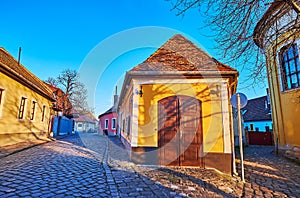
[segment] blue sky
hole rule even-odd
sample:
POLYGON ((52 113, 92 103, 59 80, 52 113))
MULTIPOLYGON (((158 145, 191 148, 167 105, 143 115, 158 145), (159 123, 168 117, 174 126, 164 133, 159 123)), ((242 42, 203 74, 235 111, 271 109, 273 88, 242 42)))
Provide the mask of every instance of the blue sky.
MULTIPOLYGON (((98 76, 98 80, 90 83, 96 84, 96 89, 92 90, 93 94, 90 93, 95 106, 95 115, 99 115, 108 109, 111 105, 114 88, 125 72, 146 59, 149 55, 155 51, 155 46, 159 47, 170 37, 172 33, 177 31, 182 33, 210 54, 218 59, 213 38, 202 36, 208 33, 209 29, 202 28, 202 19, 196 10, 189 11, 184 17, 174 15, 177 13, 170 11, 172 7, 171 3, 163 0, 155 0, 147 1, 135 0, 127 1, 115 0, 105 1, 91 0, 87 1, 79 0, 45 0, 41 1, 31 0, 10 0, 0 2, 0 12, 2 16, 0 36, 0 45, 15 57, 18 55, 18 48, 22 46, 22 51, 21 62, 33 73, 43 80, 45 80, 49 77, 55 77, 63 70, 69 68, 81 71, 87 58, 94 51, 106 41, 133 28, 140 28, 150 26, 166 28, 172 29, 168 33, 145 35, 144 40, 150 37, 154 40, 155 45, 146 46, 140 49, 133 49, 122 53, 109 64, 104 66, 101 62, 95 62, 91 71, 89 71, 91 75, 99 68, 105 69, 101 76, 98 76)), ((252 89, 239 89, 251 98, 265 94, 265 90, 260 87, 255 91, 252 89)), ((114 44, 108 47, 107 53, 118 50, 125 43, 121 42, 119 44, 114 44)), ((105 52, 98 56, 102 57, 109 56, 105 52)), ((131 36, 129 42, 135 40, 134 36, 131 36)), ((243 71, 240 77, 241 82, 243 79, 243 71)), ((89 76, 85 74, 81 76, 89 76)))

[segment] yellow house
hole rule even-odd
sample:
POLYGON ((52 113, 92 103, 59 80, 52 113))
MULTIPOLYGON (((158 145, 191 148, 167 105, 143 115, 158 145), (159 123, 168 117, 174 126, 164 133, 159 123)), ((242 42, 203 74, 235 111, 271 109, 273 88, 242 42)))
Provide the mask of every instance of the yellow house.
POLYGON ((230 67, 219 62, 181 35, 175 35, 162 46, 145 61, 126 73, 118 105, 118 123, 122 142, 130 152, 132 161, 140 163, 164 165, 208 167, 217 169, 226 173, 232 173, 232 119, 229 99, 236 89, 238 72, 230 67))
POLYGON ((48 131, 50 115, 50 109, 52 102, 54 102, 52 91, 39 79, 35 76, 22 65, 17 62, 4 48, 0 48, 0 146, 5 146, 27 141, 32 141, 38 139, 42 139, 48 135, 48 131))
POLYGON ((299 50, 300 43, 299 20, 297 14, 292 7, 283 1, 275 1, 270 7, 256 26, 254 33, 255 42, 265 52, 266 58, 268 79, 270 90, 274 136, 274 139, 277 151, 281 154, 300 159, 300 118, 300 73, 299 50))

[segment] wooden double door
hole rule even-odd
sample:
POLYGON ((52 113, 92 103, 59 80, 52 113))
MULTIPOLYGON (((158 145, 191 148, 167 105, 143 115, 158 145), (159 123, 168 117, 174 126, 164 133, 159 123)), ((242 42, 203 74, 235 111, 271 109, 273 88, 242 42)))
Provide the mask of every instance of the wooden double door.
POLYGON ((159 164, 163 165, 182 166, 198 166, 202 167, 202 160, 201 156, 202 152, 202 131, 201 108, 201 102, 197 99, 192 97, 186 96, 172 96, 163 99, 158 102, 158 128, 158 138, 159 150, 158 154, 159 160, 159 164))

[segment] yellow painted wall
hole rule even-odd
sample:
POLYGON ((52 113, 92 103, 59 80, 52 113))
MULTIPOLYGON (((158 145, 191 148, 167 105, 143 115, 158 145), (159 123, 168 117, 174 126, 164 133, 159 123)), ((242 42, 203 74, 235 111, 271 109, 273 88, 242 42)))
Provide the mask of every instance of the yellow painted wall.
POLYGON ((138 139, 138 146, 145 146, 158 147, 158 101, 166 97, 171 96, 178 95, 182 95, 194 97, 198 99, 202 102, 202 113, 203 121, 202 119, 203 135, 203 146, 204 152, 224 152, 223 144, 224 146, 223 137, 223 126, 221 106, 221 100, 219 96, 209 94, 211 89, 214 89, 215 85, 210 85, 210 89, 209 89, 207 84, 155 84, 153 85, 143 85, 143 97, 139 97, 138 126, 139 124, 138 131, 139 136, 138 139))
MULTIPOLYGON (((299 40, 300 32, 287 32, 279 37, 267 50, 267 66, 269 78, 269 82, 271 98, 273 124, 274 132, 274 139, 276 143, 277 138, 279 146, 296 146, 300 147, 300 135, 299 137, 300 125, 299 119, 300 113, 300 88, 282 91, 280 85, 281 77, 278 71, 279 65, 278 58, 277 56, 280 48, 284 46, 292 40, 295 41, 299 40), (290 34, 297 35, 297 38, 293 37, 287 40, 290 34)), ((299 52, 300 52, 299 48, 299 44, 298 47, 299 52)))
POLYGON ((133 94, 132 88, 128 91, 127 91, 125 96, 123 100, 122 101, 122 105, 120 106, 120 110, 118 114, 118 123, 120 130, 120 132, 123 138, 127 140, 128 143, 132 143, 131 142, 132 133, 127 134, 127 129, 126 127, 128 123, 127 122, 127 118, 128 116, 132 116, 132 110, 129 108, 133 108, 132 96, 133 94), (125 121, 125 126, 123 126, 123 121, 125 121))
POLYGON ((51 102, 47 99, 36 93, 30 89, 21 84, 7 76, 0 72, 0 88, 4 89, 4 94, 2 98, 0 109, 0 146, 8 145, 29 140, 34 140, 38 134, 41 137, 46 137, 48 131, 48 127, 50 115, 50 106, 51 102), (24 119, 20 120, 18 118, 18 113, 21 100, 21 97, 26 97, 25 114, 24 119), (30 117, 32 106, 32 101, 36 101, 35 116, 34 120, 30 121, 30 117), (42 113, 43 105, 47 105, 46 106, 44 121, 42 123, 42 113))

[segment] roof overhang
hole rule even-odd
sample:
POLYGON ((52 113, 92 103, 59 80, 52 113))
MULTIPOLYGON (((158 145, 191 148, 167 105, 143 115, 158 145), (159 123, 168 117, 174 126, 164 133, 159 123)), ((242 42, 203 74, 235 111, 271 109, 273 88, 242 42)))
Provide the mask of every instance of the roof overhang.
POLYGON ((126 72, 126 74, 123 82, 122 89, 120 94, 120 98, 118 106, 120 106, 122 99, 125 95, 128 86, 133 79, 141 79, 145 78, 158 79, 190 79, 217 78, 229 78, 231 82, 229 83, 231 84, 237 80, 239 73, 237 70, 227 71, 205 70, 207 71, 132 71, 126 72))
POLYGON ((54 98, 49 96, 48 93, 46 93, 41 90, 35 85, 29 82, 24 78, 20 75, 18 75, 14 72, 12 70, 8 70, 7 68, 2 66, 0 62, 0 72, 1 72, 7 76, 15 80, 21 84, 27 87, 36 92, 42 96, 48 99, 52 102, 55 102, 56 100, 54 98))

